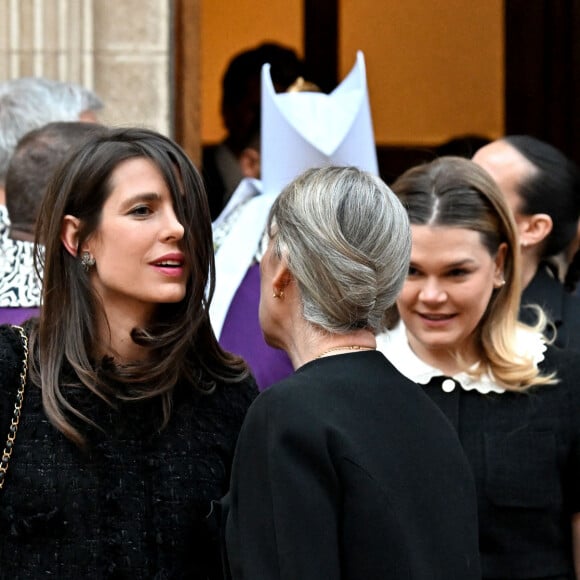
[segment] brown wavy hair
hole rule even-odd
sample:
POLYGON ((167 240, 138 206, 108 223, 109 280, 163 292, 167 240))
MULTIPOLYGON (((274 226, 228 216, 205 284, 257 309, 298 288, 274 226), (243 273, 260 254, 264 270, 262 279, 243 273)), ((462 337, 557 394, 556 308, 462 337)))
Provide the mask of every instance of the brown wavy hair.
POLYGON ((215 283, 215 271, 211 223, 206 194, 201 177, 183 150, 171 140, 153 131, 135 128, 111 129, 103 128, 73 153, 54 175, 40 209, 36 237, 35 264, 43 281, 42 307, 39 321, 31 330, 31 380, 42 389, 43 408, 53 425, 76 444, 82 446, 85 440, 73 418, 92 423, 67 400, 66 388, 83 386, 113 406, 116 399, 141 399, 158 397, 163 410, 163 426, 169 421, 173 388, 178 382, 186 382, 200 393, 211 393, 219 382, 239 382, 248 376, 248 370, 244 360, 221 349, 213 332, 208 314, 215 283), (71 214, 80 220, 78 247, 98 229, 103 206, 112 190, 111 175, 121 162, 134 158, 145 158, 153 162, 161 173, 171 193, 177 218, 183 224, 185 231, 181 246, 191 267, 185 297, 178 303, 160 304, 151 322, 144 328, 133 328, 132 339, 149 351, 145 360, 119 365, 110 359, 94 360, 98 340, 96 320, 103 308, 78 258, 68 252, 60 239, 64 215, 71 214))

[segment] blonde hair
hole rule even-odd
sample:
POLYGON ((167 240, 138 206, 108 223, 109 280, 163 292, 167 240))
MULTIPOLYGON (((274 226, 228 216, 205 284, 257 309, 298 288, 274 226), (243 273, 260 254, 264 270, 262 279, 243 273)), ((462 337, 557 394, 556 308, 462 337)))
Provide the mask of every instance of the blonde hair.
POLYGON ((547 323, 546 315, 538 308, 539 318, 537 324, 532 327, 518 321, 521 292, 521 267, 516 225, 510 210, 496 184, 484 170, 470 160, 457 157, 442 157, 429 163, 412 168, 397 179, 392 187, 407 210, 411 224, 446 226, 473 230, 480 234, 482 243, 494 258, 501 244, 505 242, 507 249, 504 264, 505 285, 495 290, 477 329, 481 358, 479 367, 469 373, 476 376, 489 372, 500 385, 508 390, 519 391, 535 385, 542 385, 554 382, 554 375, 542 376, 531 356, 525 356, 518 353, 517 340, 518 331, 543 332, 547 323))

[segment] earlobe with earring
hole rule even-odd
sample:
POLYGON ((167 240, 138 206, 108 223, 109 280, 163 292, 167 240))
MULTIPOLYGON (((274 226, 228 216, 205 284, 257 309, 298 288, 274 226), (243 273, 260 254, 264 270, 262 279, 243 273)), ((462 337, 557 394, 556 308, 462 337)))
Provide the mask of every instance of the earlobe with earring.
POLYGON ((284 297, 284 290, 274 290, 273 293, 273 298, 279 299, 283 299, 284 297))
POLYGON ((95 258, 87 251, 83 251, 81 255, 81 264, 85 272, 89 272, 91 268, 95 266, 96 262, 95 258))

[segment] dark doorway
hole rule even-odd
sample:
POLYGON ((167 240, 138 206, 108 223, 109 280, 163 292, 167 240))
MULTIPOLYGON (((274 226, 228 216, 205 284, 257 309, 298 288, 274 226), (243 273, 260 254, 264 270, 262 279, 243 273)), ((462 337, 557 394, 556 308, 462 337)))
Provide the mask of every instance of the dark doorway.
POLYGON ((506 134, 528 134, 553 144, 580 164, 580 0, 505 0, 505 38, 506 44, 505 75, 506 134))

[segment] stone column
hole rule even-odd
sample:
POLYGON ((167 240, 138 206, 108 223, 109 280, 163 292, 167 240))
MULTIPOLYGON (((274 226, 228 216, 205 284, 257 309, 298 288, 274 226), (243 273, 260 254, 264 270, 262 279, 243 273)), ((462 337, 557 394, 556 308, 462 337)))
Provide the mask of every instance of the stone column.
POLYGON ((76 82, 92 88, 92 53, 93 29, 92 24, 93 0, 0 0, 0 73, 2 80, 24 76, 42 76, 76 82))
POLYGON ((106 112, 104 118, 108 123, 118 125, 140 125, 155 129, 168 135, 172 133, 171 104, 171 7, 171 0, 92 0, 94 9, 94 85, 97 92, 106 102, 106 112))
POLYGON ((0 0, 0 80, 25 76, 39 76, 78 83, 96 91, 106 104, 101 117, 102 122, 114 125, 136 125, 150 127, 168 135, 172 133, 172 99, 171 0, 0 0))

